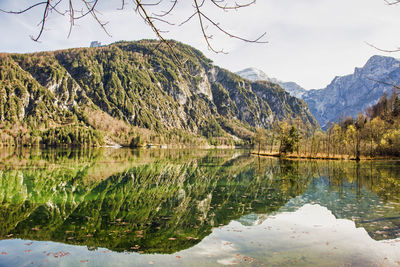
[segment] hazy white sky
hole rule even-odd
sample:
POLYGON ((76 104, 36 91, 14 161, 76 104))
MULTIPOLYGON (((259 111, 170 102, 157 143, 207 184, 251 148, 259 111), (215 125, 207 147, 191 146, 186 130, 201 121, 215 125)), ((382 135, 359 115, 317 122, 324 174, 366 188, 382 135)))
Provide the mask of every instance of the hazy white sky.
MULTIPOLYGON (((196 20, 181 27, 161 27, 169 30, 165 37, 189 44, 202 51, 218 65, 234 72, 251 66, 261 69, 271 77, 275 77, 284 81, 293 81, 308 89, 325 87, 336 76, 352 73, 355 67, 361 67, 373 54, 384 54, 364 43, 369 42, 381 48, 393 49, 400 46, 400 5, 390 7, 382 0, 258 0, 255 5, 236 12, 217 12, 209 4, 204 10, 227 30, 243 37, 254 38, 266 31, 269 44, 254 44, 237 41, 214 32, 214 48, 224 48, 229 54, 215 54, 208 51, 196 20)), ((154 34, 141 20, 129 5, 123 11, 117 10, 120 0, 100 0, 103 21, 109 21, 107 28, 112 36, 106 35, 89 16, 78 22, 74 28, 71 36, 67 38, 69 28, 68 17, 53 15, 49 18, 46 30, 39 43, 32 42, 29 36, 37 34, 39 29, 36 25, 40 20, 40 8, 22 15, 12 15, 0 13, 0 33, 2 37, 0 44, 0 52, 29 52, 88 46, 94 39, 106 44, 121 40, 137 40, 145 38, 155 38, 154 34)), ((190 0, 181 0, 170 19, 178 23, 191 14, 190 0)), ((0 9, 20 9, 35 1, 30 0, 0 0, 0 9)), ((385 54, 399 58, 400 53, 394 54, 385 54)))

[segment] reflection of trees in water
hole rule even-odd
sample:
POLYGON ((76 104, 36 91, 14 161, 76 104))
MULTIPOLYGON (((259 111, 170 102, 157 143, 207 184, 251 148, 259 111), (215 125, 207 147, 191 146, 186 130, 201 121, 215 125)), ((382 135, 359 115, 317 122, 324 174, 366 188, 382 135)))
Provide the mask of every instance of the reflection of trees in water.
POLYGON ((356 193, 359 195, 362 189, 366 189, 375 193, 384 201, 389 201, 400 202, 400 164, 397 162, 375 162, 371 161, 369 162, 358 163, 352 162, 330 162, 326 163, 326 174, 332 184, 338 187, 343 187, 344 183, 352 183, 356 188, 356 193))
POLYGON ((63 167, 32 168, 33 163, 29 163, 30 168, 3 171, 1 175, 0 192, 0 234, 3 239, 8 237, 39 240, 50 240, 75 244, 82 244, 92 247, 102 246, 116 251, 133 250, 141 250, 147 253, 170 253, 192 246, 211 233, 213 227, 227 224, 232 220, 251 213, 263 214, 276 211, 293 197, 301 194, 306 190, 309 178, 305 179, 296 172, 296 163, 287 162, 280 164, 276 160, 264 159, 260 161, 248 156, 238 156, 236 152, 203 152, 201 157, 180 153, 167 155, 163 153, 160 157, 131 155, 130 159, 114 155, 114 160, 119 157, 119 161, 103 170, 108 161, 101 155, 96 158, 99 162, 82 158, 78 161, 87 163, 73 165, 76 158, 67 156, 56 156, 64 163, 63 167), (87 178, 96 173, 105 173, 106 177, 87 178), (116 171, 111 175, 110 167, 116 171))

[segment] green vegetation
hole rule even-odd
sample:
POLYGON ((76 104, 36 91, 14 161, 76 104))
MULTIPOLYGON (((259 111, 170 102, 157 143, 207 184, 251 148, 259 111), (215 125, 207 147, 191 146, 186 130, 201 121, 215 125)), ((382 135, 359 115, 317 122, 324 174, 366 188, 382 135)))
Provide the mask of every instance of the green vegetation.
POLYGON ((280 147, 280 151, 279 149, 280 154, 284 154, 291 153, 297 149, 299 145, 299 140, 300 140, 297 128, 296 127, 292 125, 293 126, 288 127, 288 125, 282 124, 281 127, 281 132, 280 139, 281 137, 280 143, 281 141, 280 147))
POLYGON ((82 126, 81 127, 77 126, 71 127, 72 126, 68 126, 64 127, 53 128, 48 130, 42 133, 42 138, 41 142, 47 146, 56 146, 61 143, 67 146, 96 146, 94 147, 100 146, 104 144, 104 139, 101 132, 82 126))
POLYGON ((230 146, 250 144, 256 127, 269 128, 272 122, 294 117, 298 113, 303 124, 310 128, 315 126, 316 122, 303 102, 290 96, 278 86, 270 83, 251 83, 230 72, 217 67, 199 51, 186 45, 172 41, 174 48, 174 54, 164 45, 158 46, 158 42, 151 40, 144 40, 137 42, 120 42, 104 47, 71 49, 59 51, 28 54, 0 54, 0 144, 7 146, 30 146, 34 145, 57 146, 98 146, 117 143, 124 146, 139 146, 149 144, 177 146, 224 145, 230 146))

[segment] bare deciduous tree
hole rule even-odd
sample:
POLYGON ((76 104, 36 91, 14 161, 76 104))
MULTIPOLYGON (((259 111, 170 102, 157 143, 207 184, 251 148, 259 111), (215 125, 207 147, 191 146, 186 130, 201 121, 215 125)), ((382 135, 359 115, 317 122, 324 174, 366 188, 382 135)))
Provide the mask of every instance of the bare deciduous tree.
MULTIPOLYGON (((268 43, 264 39, 266 32, 254 39, 243 38, 230 32, 223 28, 219 22, 209 16, 204 7, 209 3, 213 8, 229 12, 248 7, 255 4, 257 0, 239 0, 235 1, 229 0, 191 0, 192 4, 191 12, 184 21, 177 23, 173 22, 172 12, 177 9, 181 1, 175 0, 131 0, 136 12, 153 31, 160 41, 169 45, 167 40, 163 36, 162 24, 166 24, 172 26, 180 26, 194 19, 198 20, 200 31, 207 45, 208 49, 216 53, 224 53, 223 49, 216 49, 211 42, 213 36, 209 34, 209 30, 213 28, 226 36, 246 42, 257 43, 268 43)), ((37 41, 41 38, 49 17, 56 15, 69 17, 69 37, 75 22, 90 15, 109 36, 109 34, 106 28, 107 22, 102 19, 98 8, 100 0, 36 0, 36 2, 28 7, 18 11, 6 10, 0 9, 3 12, 11 14, 22 14, 35 9, 41 8, 41 18, 39 24, 39 31, 35 36, 31 36, 32 40, 37 41)), ((126 8, 127 4, 127 0, 121 0, 117 9, 121 10, 126 8)))

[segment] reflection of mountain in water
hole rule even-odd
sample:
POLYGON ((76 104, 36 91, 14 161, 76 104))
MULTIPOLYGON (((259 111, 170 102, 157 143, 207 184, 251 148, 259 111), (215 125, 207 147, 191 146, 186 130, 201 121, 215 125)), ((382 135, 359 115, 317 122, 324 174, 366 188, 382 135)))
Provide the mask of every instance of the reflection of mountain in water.
POLYGON ((142 251, 146 253, 172 253, 195 245, 212 231, 213 227, 227 224, 232 220, 238 220, 244 225, 253 225, 262 222, 268 214, 297 209, 307 203, 316 203, 326 207, 338 218, 352 219, 359 227, 365 227, 373 239, 386 239, 398 236, 400 203, 399 168, 392 164, 376 163, 358 165, 351 162, 319 162, 281 161, 274 159, 262 159, 245 155, 238 156, 236 151, 202 151, 198 152, 178 151, 142 151, 118 150, 114 153, 102 152, 81 153, 69 152, 55 152, 23 157, 4 157, 6 163, 0 173, 0 239, 16 238, 36 240, 49 240, 71 244, 86 245, 91 249, 102 246, 115 251, 142 251))
POLYGON ((240 222, 242 225, 246 226, 250 226, 259 225, 268 218, 268 214, 256 214, 252 213, 243 216, 236 221, 240 222))
POLYGON ((400 237, 400 219, 399 212, 400 208, 397 204, 397 209, 381 200, 376 194, 363 188, 356 192, 354 190, 354 184, 347 183, 340 188, 335 188, 329 184, 327 179, 322 178, 313 180, 307 192, 303 195, 295 198, 288 202, 286 206, 280 210, 287 211, 295 210, 307 203, 318 204, 328 208, 339 220, 340 218, 352 220, 356 223, 357 227, 363 227, 367 230, 371 237, 377 240, 388 239, 400 237))
POLYGON ((352 163, 331 163, 319 164, 318 169, 319 175, 311 181, 306 193, 291 200, 279 211, 294 211, 308 203, 313 204, 318 204, 327 208, 339 219, 348 219, 354 221, 358 227, 362 227, 366 229, 370 236, 376 240, 390 239, 400 237, 400 168, 394 163, 364 163, 360 164, 352 163))
MULTIPOLYGON (((299 176, 291 162, 280 164, 275 160, 260 160, 247 156, 233 157, 234 152, 221 155, 207 154, 198 157, 182 156, 163 159, 155 157, 150 163, 136 164, 140 157, 134 161, 120 159, 115 168, 116 172, 111 175, 113 164, 104 171, 104 166, 108 161, 103 158, 98 164, 90 160, 83 164, 70 164, 69 159, 63 159, 64 164, 59 167, 42 163, 40 168, 29 162, 29 168, 7 169, 1 173, 0 188, 0 239, 15 238, 38 240, 49 240, 73 244, 86 245, 90 248, 105 247, 115 251, 133 250, 149 253, 172 253, 192 246, 211 233, 213 227, 227 224, 231 221, 253 212, 259 214, 275 212, 290 199, 305 192, 310 179, 306 176, 299 176), (97 169, 108 176, 92 178, 97 169)), ((86 162, 80 158, 78 162, 86 162)))

